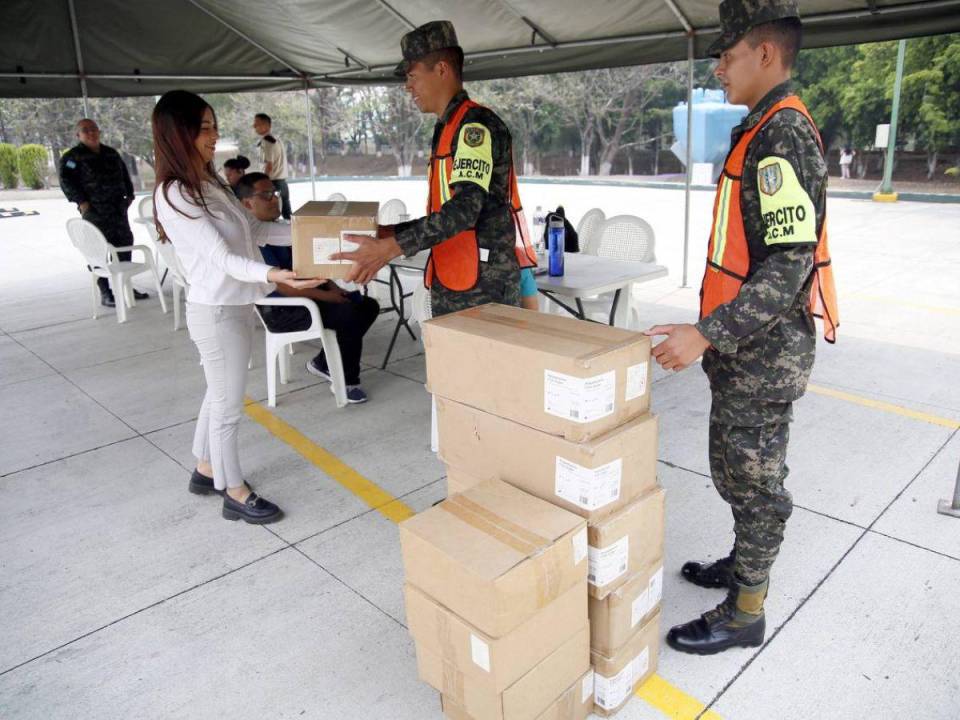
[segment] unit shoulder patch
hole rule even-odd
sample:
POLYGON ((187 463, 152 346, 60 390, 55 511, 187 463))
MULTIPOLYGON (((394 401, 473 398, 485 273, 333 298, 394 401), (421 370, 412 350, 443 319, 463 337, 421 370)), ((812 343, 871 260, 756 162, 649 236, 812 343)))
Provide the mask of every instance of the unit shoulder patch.
POLYGON ((470 182, 480 186, 488 192, 493 171, 492 140, 490 132, 484 125, 477 123, 469 123, 462 126, 459 133, 459 139, 454 155, 449 183, 470 182))
POLYGON ((779 160, 774 160, 765 164, 761 164, 758 168, 758 183, 760 191, 767 195, 775 195, 781 188, 783 184, 783 173, 782 173, 779 160))

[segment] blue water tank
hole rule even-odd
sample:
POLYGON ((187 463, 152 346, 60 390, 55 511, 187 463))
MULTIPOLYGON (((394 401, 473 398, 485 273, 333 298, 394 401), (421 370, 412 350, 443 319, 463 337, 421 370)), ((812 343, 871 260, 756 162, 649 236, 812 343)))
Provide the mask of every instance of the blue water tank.
MULTIPOLYGON (((722 164, 729 150, 731 130, 739 124, 748 111, 746 106, 729 104, 725 100, 723 90, 718 90, 695 88, 692 95, 693 105, 692 159, 694 163, 712 163, 716 167, 722 164)), ((687 102, 680 102, 673 110, 673 125, 676 141, 671 148, 682 164, 686 165, 687 109, 687 102)))

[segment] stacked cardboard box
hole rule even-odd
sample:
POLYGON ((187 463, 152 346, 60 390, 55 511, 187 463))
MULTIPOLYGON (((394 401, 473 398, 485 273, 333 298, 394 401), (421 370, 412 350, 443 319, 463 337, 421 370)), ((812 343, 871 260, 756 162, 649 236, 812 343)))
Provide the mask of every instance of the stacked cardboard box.
MULTIPOLYGON (((656 671, 662 574, 664 493, 656 481, 657 418, 649 414, 650 392, 649 338, 616 328, 491 304, 432 320, 424 326, 428 387, 436 399, 440 457, 447 466, 448 489, 452 498, 487 480, 501 480, 585 519, 588 524, 589 612, 598 714, 612 714, 627 702, 634 687, 656 671)), ((463 710, 450 700, 444 706, 463 710)))
POLYGON ((587 613, 587 533, 585 520, 495 479, 481 483, 400 524, 400 533, 406 580, 405 593, 408 625, 415 642, 420 678, 441 692, 447 716, 491 720, 531 720, 569 717, 550 713, 554 705, 572 710, 591 703, 572 690, 590 670, 589 623, 587 613))

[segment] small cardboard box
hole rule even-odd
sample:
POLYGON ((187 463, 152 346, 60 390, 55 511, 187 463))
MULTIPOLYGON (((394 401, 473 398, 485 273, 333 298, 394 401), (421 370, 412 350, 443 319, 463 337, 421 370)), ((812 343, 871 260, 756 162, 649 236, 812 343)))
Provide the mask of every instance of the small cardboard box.
POLYGON ((417 644, 416 651, 419 675, 421 679, 442 693, 445 712, 451 717, 467 717, 473 720, 535 720, 590 669, 589 627, 585 624, 564 641, 562 645, 510 687, 499 693, 488 680, 465 675, 450 663, 446 663, 437 655, 417 644), (451 715, 451 709, 461 715, 451 715))
POLYGON ((647 412, 650 404, 650 339, 642 334, 595 323, 529 311, 497 304, 488 304, 435 318, 423 324, 429 392, 574 442, 590 440, 612 430, 647 412))
POLYGON ((292 214, 292 241, 293 269, 299 278, 319 278, 340 279, 345 278, 354 264, 347 261, 330 261, 329 256, 334 253, 354 250, 358 245, 343 240, 344 234, 376 235, 379 202, 353 202, 309 201, 292 214))
POLYGON ((435 654, 467 676, 487 680, 496 691, 504 691, 561 646, 568 636, 582 626, 587 617, 587 589, 585 581, 579 583, 502 638, 491 638, 411 585, 405 585, 406 614, 409 630, 417 645, 435 654))
POLYGON ((614 715, 627 704, 638 686, 657 671, 659 652, 660 611, 638 629, 630 639, 610 657, 596 652, 591 652, 591 659, 595 672, 595 706, 592 712, 603 717, 614 715))
POLYGON ((419 589, 491 638, 501 638, 587 577, 587 534, 585 520, 500 481, 486 481, 448 499, 400 524, 400 537, 406 581, 419 589))
POLYGON ((589 597, 589 614, 591 630, 591 650, 609 656, 613 655, 617 649, 625 644, 641 625, 659 610, 663 592, 663 560, 658 560, 626 581, 623 585, 611 592, 603 600, 589 597))
POLYGON ((663 556, 664 538, 664 490, 658 486, 609 517, 588 527, 589 549, 589 592, 592 597, 602 599, 625 583, 627 579, 638 573, 663 556))
MULTIPOLYGON (((591 668, 571 686, 552 704, 542 713, 534 720, 586 720, 592 711, 594 704, 594 672, 591 668)), ((441 707, 446 717, 450 720, 475 720, 451 698, 441 695, 441 707)))
POLYGON ((460 477, 465 475, 479 479, 499 479, 594 522, 612 514, 657 485, 656 476, 658 421, 655 416, 645 414, 598 438, 580 443, 574 443, 441 397, 436 397, 440 459, 460 477), (523 451, 510 452, 512 447, 523 451))

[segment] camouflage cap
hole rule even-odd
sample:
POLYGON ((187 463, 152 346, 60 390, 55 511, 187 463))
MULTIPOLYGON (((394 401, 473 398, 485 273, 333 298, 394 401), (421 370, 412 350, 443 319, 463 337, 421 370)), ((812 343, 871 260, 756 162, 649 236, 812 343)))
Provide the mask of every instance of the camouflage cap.
POLYGON ((409 64, 439 50, 460 47, 453 24, 449 21, 442 21, 432 21, 420 26, 404 35, 401 40, 401 48, 403 59, 394 70, 394 74, 401 77, 406 76, 409 64))
POLYGON ((800 18, 798 0, 723 0, 719 8, 721 35, 707 48, 707 56, 718 57, 725 50, 733 46, 753 27, 785 18, 800 18))

